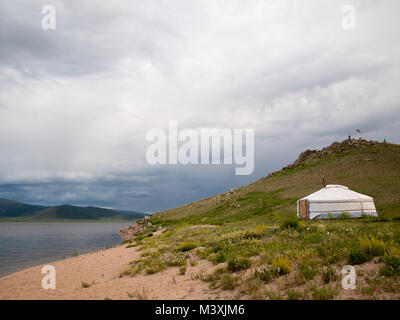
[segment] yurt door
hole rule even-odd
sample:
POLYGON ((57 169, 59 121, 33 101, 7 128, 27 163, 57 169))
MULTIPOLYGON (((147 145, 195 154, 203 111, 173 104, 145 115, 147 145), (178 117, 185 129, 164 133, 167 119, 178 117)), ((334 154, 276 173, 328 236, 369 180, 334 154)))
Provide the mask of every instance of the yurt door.
POLYGON ((304 219, 308 219, 308 201, 306 200, 300 200, 299 203, 299 212, 300 218, 304 219))

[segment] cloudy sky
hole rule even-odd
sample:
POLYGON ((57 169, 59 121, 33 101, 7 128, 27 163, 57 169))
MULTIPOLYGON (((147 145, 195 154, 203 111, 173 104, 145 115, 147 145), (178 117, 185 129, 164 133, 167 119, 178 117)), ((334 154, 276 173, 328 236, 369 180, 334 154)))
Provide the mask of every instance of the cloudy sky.
POLYGON ((0 196, 31 203, 94 205, 134 210, 153 211, 177 206, 249 183, 295 160, 299 152, 309 148, 320 148, 337 140, 341 140, 360 127, 364 138, 400 143, 400 4, 398 0, 329 1, 293 0, 157 0, 135 1, 113 0, 101 1, 89 0, 47 1, 27 0, 1 0, 0 9, 0 196), (179 128, 250 128, 255 130, 255 167, 252 176, 235 176, 235 165, 149 165, 146 161, 146 133, 153 128, 167 129, 169 120, 177 120, 179 128), (42 29, 42 7, 47 3, 56 8, 56 30, 42 29), (355 9, 355 29, 343 29, 343 5, 352 5, 355 9))

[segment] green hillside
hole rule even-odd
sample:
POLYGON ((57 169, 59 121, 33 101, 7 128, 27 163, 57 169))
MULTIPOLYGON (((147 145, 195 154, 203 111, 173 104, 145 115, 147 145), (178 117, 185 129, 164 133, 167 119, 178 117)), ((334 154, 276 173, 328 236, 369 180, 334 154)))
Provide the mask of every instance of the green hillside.
POLYGON ((225 224, 231 221, 246 220, 259 217, 261 221, 276 221, 289 216, 296 216, 296 201, 300 198, 322 188, 322 178, 328 184, 339 184, 344 185, 355 191, 369 195, 374 198, 380 217, 385 218, 400 218, 400 146, 396 144, 368 142, 364 140, 346 140, 341 143, 336 143, 318 152, 308 150, 301 154, 294 164, 246 186, 178 208, 170 210, 157 214, 157 219, 164 223, 175 223, 178 219, 187 218, 186 222, 195 223, 225 224))
POLYGON ((198 278, 206 282, 215 290, 232 290, 232 298, 287 299, 373 299, 400 298, 400 145, 360 140, 346 140, 340 143, 335 143, 319 151, 304 151, 293 164, 249 185, 177 208, 155 214, 150 218, 151 224, 140 234, 130 240, 133 245, 140 246, 143 253, 140 260, 132 263, 123 273, 131 276, 143 272, 150 274, 175 266, 180 266, 182 273, 200 260, 208 260, 216 266, 207 273, 199 274, 198 278), (307 221, 299 221, 296 217, 296 200, 321 188, 323 177, 327 184, 340 184, 373 197, 379 214, 379 218, 344 219, 307 221), (346 264, 355 265, 358 273, 357 290, 344 291, 341 286, 341 269, 346 264), (164 227, 164 233, 157 237, 148 237, 158 227, 164 227))

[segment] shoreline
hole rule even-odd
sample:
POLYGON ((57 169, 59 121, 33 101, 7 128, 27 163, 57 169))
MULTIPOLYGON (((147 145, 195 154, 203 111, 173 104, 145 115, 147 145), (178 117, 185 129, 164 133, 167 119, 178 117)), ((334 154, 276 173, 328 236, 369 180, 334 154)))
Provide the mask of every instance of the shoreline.
POLYGON ((230 298, 228 291, 218 295, 209 289, 207 284, 197 278, 198 272, 205 272, 214 266, 209 261, 201 261, 195 266, 189 266, 185 275, 179 275, 179 267, 172 267, 158 273, 149 275, 145 274, 139 274, 133 277, 122 275, 123 268, 133 261, 138 259, 141 254, 137 247, 128 247, 128 245, 121 244, 110 248, 48 263, 56 269, 56 289, 50 289, 46 290, 42 288, 42 280, 45 275, 41 273, 43 264, 21 270, 0 278, 0 300, 80 300, 85 299, 94 300, 165 299, 177 300, 186 299, 201 299, 230 298))
POLYGON ((120 245, 123 240, 118 234, 120 231, 133 223, 127 221, 119 222, 115 221, 111 222, 100 221, 96 222, 86 222, 82 223, 73 221, 64 221, 62 222, 6 222, 0 223, 0 277, 4 277, 16 272, 29 268, 77 256, 95 252, 120 245))
POLYGON ((102 223, 133 223, 139 219, 128 220, 130 219, 123 220, 115 219, 81 219, 83 220, 77 219, 42 219, 44 220, 38 219, 16 219, 0 218, 0 223, 17 222, 34 223, 38 222, 47 223, 82 223, 97 223, 95 222, 102 223))
POLYGON ((110 274, 114 275, 121 265, 136 257, 136 251, 127 251, 123 245, 118 245, 113 247, 83 254, 78 256, 55 261, 26 268, 4 276, 0 278, 0 300, 6 300, 15 299, 19 300, 44 299, 86 299, 85 292, 80 295, 73 294, 82 286, 82 282, 91 283, 94 281, 100 283, 100 278, 102 282, 111 280, 110 274), (42 269, 44 265, 49 265, 54 266, 56 273, 56 290, 47 290, 43 289, 41 283, 45 274, 42 274, 42 269), (127 255, 123 257, 121 250, 126 250, 127 255))
POLYGON ((74 257, 72 252, 70 256, 65 256, 65 258, 61 257, 61 258, 56 257, 52 258, 43 258, 43 261, 36 260, 37 262, 32 261, 32 265, 28 265, 20 268, 4 275, 0 275, 0 280, 5 277, 9 276, 15 273, 29 269, 37 267, 42 267, 45 265, 50 265, 57 262, 61 262, 71 258, 75 258, 81 256, 82 256, 93 253, 97 253, 97 252, 109 249, 114 248, 121 245, 121 241, 117 244, 111 245, 107 248, 95 248, 83 250, 81 253, 77 252, 79 254, 75 257, 74 257))

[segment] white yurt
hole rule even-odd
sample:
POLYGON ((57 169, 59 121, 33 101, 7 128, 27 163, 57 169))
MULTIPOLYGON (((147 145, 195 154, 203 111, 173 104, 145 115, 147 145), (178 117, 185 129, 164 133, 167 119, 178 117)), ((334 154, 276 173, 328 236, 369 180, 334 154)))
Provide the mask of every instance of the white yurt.
POLYGON ((343 213, 347 213, 351 217, 360 217, 364 215, 373 216, 377 216, 377 212, 375 206, 373 198, 369 196, 350 190, 348 187, 340 185, 326 185, 325 187, 297 201, 297 216, 302 219, 317 219, 336 218, 341 217, 343 213))

